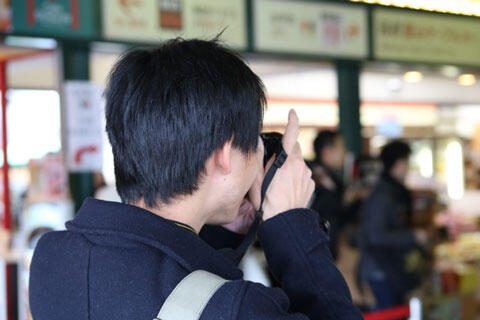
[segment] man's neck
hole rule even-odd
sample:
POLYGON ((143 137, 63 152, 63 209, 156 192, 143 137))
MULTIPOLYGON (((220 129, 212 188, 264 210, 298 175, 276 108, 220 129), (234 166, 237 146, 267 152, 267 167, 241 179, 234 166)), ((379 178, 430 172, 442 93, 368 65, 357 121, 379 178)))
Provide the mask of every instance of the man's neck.
POLYGON ((195 196, 180 200, 173 200, 167 205, 163 204, 157 207, 148 207, 142 199, 138 202, 131 204, 133 205, 149 211, 156 215, 166 219, 175 221, 192 227, 198 234, 206 222, 207 218, 202 206, 204 202, 201 196, 195 196))

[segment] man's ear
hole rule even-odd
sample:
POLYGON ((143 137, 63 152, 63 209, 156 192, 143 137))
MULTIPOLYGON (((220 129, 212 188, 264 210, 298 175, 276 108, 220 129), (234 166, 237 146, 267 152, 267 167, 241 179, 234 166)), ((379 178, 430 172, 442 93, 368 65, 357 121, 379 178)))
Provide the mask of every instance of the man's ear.
POLYGON ((218 148, 214 151, 213 156, 212 158, 214 167, 220 172, 225 175, 227 175, 231 173, 232 169, 231 153, 232 149, 232 145, 233 139, 231 139, 228 141, 222 146, 218 148))

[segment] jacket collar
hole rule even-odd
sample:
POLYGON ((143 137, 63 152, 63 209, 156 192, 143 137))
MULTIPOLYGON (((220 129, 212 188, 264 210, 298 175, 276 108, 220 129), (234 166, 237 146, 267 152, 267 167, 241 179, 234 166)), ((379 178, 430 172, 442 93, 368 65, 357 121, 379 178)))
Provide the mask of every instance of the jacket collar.
POLYGON ((226 279, 233 280, 242 278, 242 272, 219 252, 215 250, 202 240, 193 232, 175 224, 175 221, 165 219, 146 210, 133 206, 116 202, 111 202, 87 198, 74 219, 66 224, 67 229, 74 232, 103 235, 115 235, 138 241, 157 248, 176 261, 190 272, 197 270, 205 270, 216 274, 226 279))

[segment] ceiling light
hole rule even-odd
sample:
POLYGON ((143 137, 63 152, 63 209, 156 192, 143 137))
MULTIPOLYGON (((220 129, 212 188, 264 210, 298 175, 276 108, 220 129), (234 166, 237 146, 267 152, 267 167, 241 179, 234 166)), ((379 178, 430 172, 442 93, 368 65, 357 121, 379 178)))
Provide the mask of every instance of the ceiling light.
POLYGON ((398 78, 391 78, 386 81, 386 86, 388 90, 394 92, 398 92, 402 90, 404 84, 402 80, 398 78))
POLYGON ((458 81, 460 85, 465 86, 470 86, 475 84, 476 83, 476 79, 475 75, 471 74, 463 74, 458 77, 458 81))
POLYGON ((445 76, 451 78, 457 78, 460 73, 460 71, 458 67, 448 65, 443 67, 442 67, 440 72, 445 76))
POLYGON ((408 71, 410 72, 406 72, 403 77, 404 81, 408 83, 416 83, 420 82, 423 78, 423 74, 421 72, 417 71, 408 71))

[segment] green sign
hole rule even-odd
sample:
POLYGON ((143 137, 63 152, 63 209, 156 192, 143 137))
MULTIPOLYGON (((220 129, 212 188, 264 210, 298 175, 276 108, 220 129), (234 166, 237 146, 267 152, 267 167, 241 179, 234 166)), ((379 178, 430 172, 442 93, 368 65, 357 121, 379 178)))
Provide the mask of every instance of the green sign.
POLYGON ((390 9, 375 9, 373 13, 374 58, 381 60, 392 60, 467 65, 480 66, 480 19, 405 11, 390 9))
POLYGON ((44 36, 84 38, 88 38, 95 37, 98 33, 99 25, 98 0, 17 0, 12 1, 13 19, 13 31, 17 33, 24 33, 44 36))

